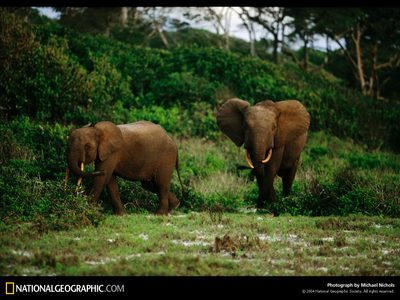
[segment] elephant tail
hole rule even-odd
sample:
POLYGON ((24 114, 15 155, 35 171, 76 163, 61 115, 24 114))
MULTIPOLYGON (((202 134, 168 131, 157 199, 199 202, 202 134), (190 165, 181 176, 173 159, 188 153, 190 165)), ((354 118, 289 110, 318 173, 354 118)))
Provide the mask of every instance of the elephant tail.
POLYGON ((181 186, 182 194, 185 200, 187 200, 188 196, 187 192, 182 182, 180 174, 179 161, 179 157, 177 153, 176 165, 175 163, 175 168, 177 172, 178 178, 181 186))

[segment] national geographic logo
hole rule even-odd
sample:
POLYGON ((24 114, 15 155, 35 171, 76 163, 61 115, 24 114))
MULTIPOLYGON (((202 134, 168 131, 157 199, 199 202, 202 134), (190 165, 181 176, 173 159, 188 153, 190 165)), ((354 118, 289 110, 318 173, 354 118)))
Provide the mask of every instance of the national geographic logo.
POLYGON ((123 285, 110 284, 106 285, 102 284, 15 284, 15 282, 5 282, 5 295, 14 295, 20 293, 125 293, 125 286, 123 285))
POLYGON ((15 283, 13 282, 6 282, 5 285, 5 294, 8 295, 14 295, 15 291, 15 283))

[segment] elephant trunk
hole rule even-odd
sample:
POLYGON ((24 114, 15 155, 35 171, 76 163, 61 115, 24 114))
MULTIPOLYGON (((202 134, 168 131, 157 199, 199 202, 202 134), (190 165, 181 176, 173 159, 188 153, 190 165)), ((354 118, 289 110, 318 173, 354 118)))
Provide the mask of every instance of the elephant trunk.
POLYGON ((88 175, 86 174, 84 174, 82 169, 81 171, 81 163, 84 162, 84 151, 81 155, 78 151, 74 152, 69 152, 67 155, 67 161, 69 169, 76 175, 79 177, 84 177, 88 175))
MULTIPOLYGON (((73 172, 74 174, 80 178, 97 176, 98 175, 103 175, 106 173, 103 171, 97 171, 84 173, 83 170, 83 165, 85 161, 84 152, 82 152, 82 155, 79 151, 71 152, 69 151, 67 155, 68 172, 69 174, 69 170, 73 172)), ((66 176, 66 182, 67 180, 67 176, 66 176)))
POLYGON ((251 154, 251 159, 253 163, 254 167, 254 170, 256 174, 263 174, 263 166, 262 161, 264 158, 264 156, 265 152, 264 147, 260 147, 255 148, 253 152, 251 154))

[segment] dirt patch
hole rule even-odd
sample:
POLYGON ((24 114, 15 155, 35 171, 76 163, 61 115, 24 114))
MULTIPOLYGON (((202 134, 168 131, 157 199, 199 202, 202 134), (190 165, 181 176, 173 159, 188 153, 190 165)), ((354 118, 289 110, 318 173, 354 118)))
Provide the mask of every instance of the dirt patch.
POLYGON ((239 255, 244 257, 248 257, 247 252, 251 252, 255 251, 266 250, 267 246, 261 242, 259 236, 252 237, 246 236, 248 235, 242 236, 237 236, 225 234, 222 238, 215 236, 214 245, 211 250, 215 253, 229 253, 233 258, 239 255))

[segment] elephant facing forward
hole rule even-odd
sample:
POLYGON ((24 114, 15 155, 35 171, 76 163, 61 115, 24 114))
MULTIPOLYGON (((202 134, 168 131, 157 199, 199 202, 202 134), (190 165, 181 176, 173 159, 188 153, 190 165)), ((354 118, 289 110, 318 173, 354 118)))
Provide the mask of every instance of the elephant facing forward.
POLYGON ((305 107, 298 100, 288 100, 276 102, 269 100, 258 103, 252 107, 247 101, 236 99, 228 99, 220 108, 217 113, 217 123, 220 130, 224 133, 239 147, 243 144, 246 151, 246 160, 256 177, 259 190, 259 195, 257 203, 257 208, 262 208, 266 200, 273 202, 277 199, 273 184, 275 176, 279 175, 283 182, 283 195, 287 196, 290 192, 299 162, 300 155, 305 145, 310 122, 310 116, 305 107))
POLYGON ((161 204, 156 214, 167 214, 172 209, 177 207, 180 203, 174 193, 170 192, 170 184, 174 168, 177 170, 179 180, 183 191, 178 165, 178 150, 176 144, 161 126, 145 121, 141 121, 129 124, 117 125, 107 121, 97 123, 94 127, 88 126, 74 130, 68 138, 67 159, 68 165, 66 179, 67 182, 69 170, 79 177, 78 186, 83 177, 94 176, 91 202, 97 202, 104 186, 108 188, 116 214, 124 214, 125 210, 121 202, 116 177, 118 176, 128 180, 141 181, 143 187, 157 194, 161 204), (89 173, 83 173, 84 164, 88 164, 95 161, 95 172, 89 173))

